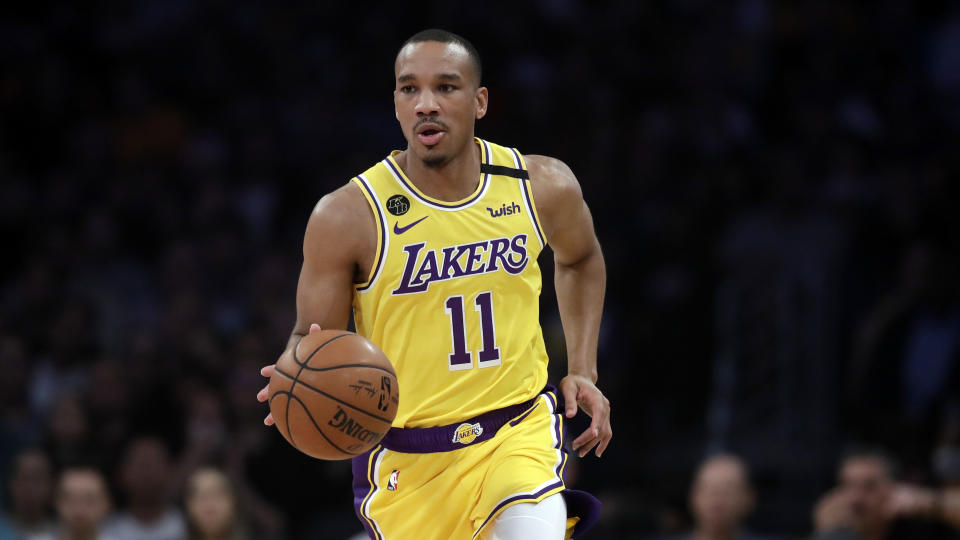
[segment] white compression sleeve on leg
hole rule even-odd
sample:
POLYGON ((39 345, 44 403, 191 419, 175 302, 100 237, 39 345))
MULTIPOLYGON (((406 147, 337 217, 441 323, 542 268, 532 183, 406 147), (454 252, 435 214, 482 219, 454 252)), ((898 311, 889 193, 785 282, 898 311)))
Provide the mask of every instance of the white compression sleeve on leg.
POLYGON ((493 525, 491 540, 563 540, 566 532, 566 505, 562 494, 557 493, 544 499, 538 503, 522 503, 511 506, 502 512, 493 525))

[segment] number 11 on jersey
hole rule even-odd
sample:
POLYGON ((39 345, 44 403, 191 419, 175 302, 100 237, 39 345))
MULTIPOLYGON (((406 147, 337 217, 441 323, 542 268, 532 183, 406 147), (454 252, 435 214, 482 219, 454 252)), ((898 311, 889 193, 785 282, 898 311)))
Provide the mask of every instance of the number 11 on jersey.
MULTIPOLYGON (((466 316, 464 308, 464 297, 460 295, 455 295, 447 298, 444 304, 445 311, 451 319, 452 352, 449 356, 449 367, 451 371, 473 369, 472 353, 467 348, 466 316)), ((500 351, 496 344, 496 338, 493 309, 492 291, 485 291, 477 295, 474 300, 474 308, 479 318, 482 342, 482 348, 478 353, 478 368, 484 368, 501 364, 500 351)))

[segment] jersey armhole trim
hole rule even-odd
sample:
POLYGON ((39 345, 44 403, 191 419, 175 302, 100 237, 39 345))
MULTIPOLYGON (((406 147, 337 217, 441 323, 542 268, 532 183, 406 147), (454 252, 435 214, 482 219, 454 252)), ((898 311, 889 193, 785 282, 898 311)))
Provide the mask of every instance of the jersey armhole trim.
POLYGON ((375 283, 377 278, 380 274, 385 260, 388 247, 389 239, 386 228, 386 220, 382 212, 382 208, 375 192, 370 185, 369 181, 361 174, 351 180, 360 188, 372 211, 377 225, 377 245, 375 262, 371 269, 366 281, 354 285, 356 290, 361 293, 365 292, 371 288, 375 283))
MULTIPOLYGON (((530 216, 531 224, 536 233, 542 250, 548 243, 546 237, 541 226, 540 221, 532 193, 529 177, 527 179, 519 178, 521 193, 528 210, 528 215, 530 216)), ((527 170, 525 162, 521 154, 514 148, 509 148, 515 164, 517 168, 525 171, 527 170)))

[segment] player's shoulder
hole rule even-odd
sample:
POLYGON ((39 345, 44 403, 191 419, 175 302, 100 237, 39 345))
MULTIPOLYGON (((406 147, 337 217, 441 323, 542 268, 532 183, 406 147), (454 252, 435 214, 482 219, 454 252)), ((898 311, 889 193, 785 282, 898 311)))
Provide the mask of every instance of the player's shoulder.
POLYGON ((556 177, 571 178, 575 181, 575 178, 571 169, 566 163, 559 159, 554 157, 534 154, 524 156, 531 179, 536 178, 550 180, 556 177))
POLYGON ((535 199, 538 207, 545 207, 561 206, 570 199, 582 199, 582 193, 579 182, 570 167, 563 161, 554 157, 539 155, 526 155, 525 159, 535 199))
POLYGON ((376 230, 371 218, 371 213, 361 189, 354 182, 350 181, 320 198, 315 205, 307 222, 305 248, 320 241, 335 241, 344 248, 354 245, 361 251, 366 248, 371 241, 375 242, 376 230))
POLYGON ((361 211, 365 210, 366 202, 361 190, 354 182, 350 181, 320 198, 315 205, 310 217, 311 221, 317 221, 332 224, 340 224, 367 216, 361 211))
POLYGON ((540 185, 541 189, 546 189, 567 191, 571 190, 576 193, 580 194, 580 185, 571 168, 563 161, 553 157, 541 155, 526 155, 525 159, 532 185, 540 185))
POLYGON ((313 207, 307 226, 307 237, 316 236, 317 232, 327 235, 344 235, 350 237, 340 239, 344 245, 357 244, 361 249, 365 249, 376 242, 376 217, 371 207, 372 201, 368 200, 371 180, 384 177, 385 159, 370 166, 367 170, 352 178, 336 189, 322 196, 313 207))

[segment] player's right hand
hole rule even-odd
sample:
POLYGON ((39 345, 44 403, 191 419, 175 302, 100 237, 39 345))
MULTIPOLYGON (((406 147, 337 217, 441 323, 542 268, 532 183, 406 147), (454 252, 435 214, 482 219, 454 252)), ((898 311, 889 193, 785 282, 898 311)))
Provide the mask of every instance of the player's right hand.
MULTIPOLYGON (((262 403, 268 400, 269 394, 268 395, 269 382, 257 393, 257 400, 262 403)), ((260 371, 261 375, 269 379, 274 373, 276 364, 272 364, 263 367, 260 371)), ((265 425, 270 426, 274 424, 274 420, 271 413, 268 413, 264 420, 265 425)), ((309 333, 320 331, 322 329, 318 324, 314 323, 310 325, 309 333)), ((292 347, 290 347, 280 356, 287 354, 292 354, 292 347)))

